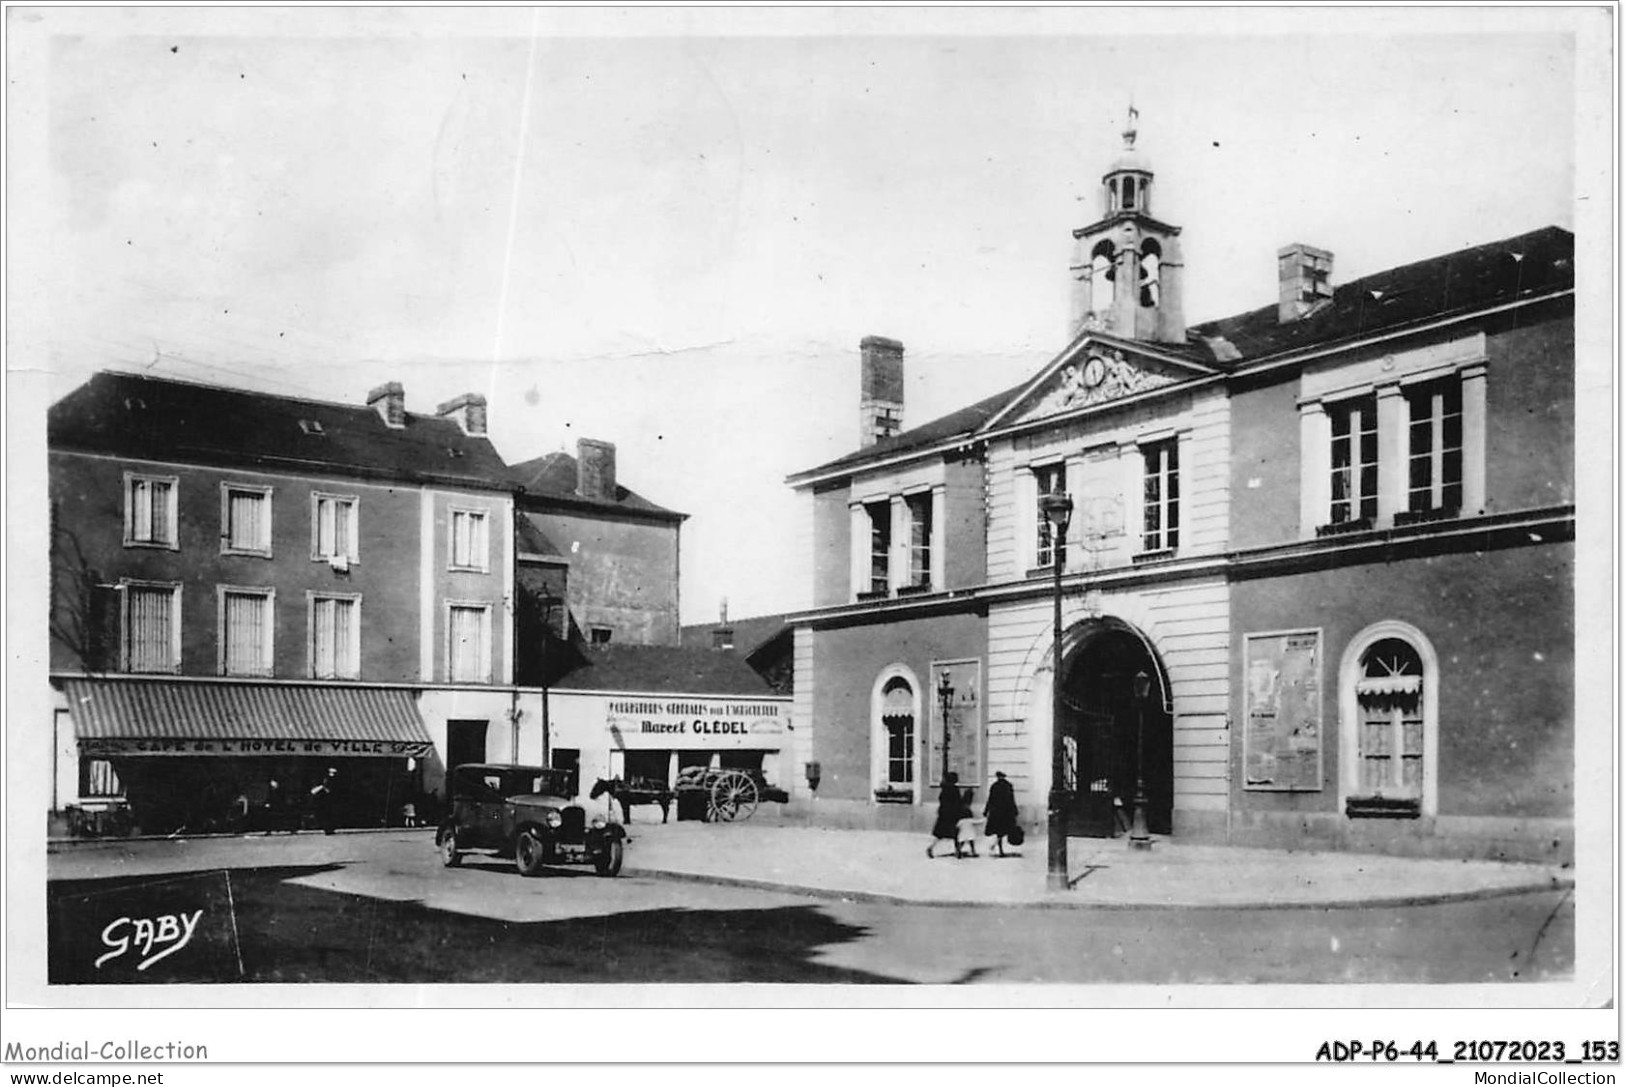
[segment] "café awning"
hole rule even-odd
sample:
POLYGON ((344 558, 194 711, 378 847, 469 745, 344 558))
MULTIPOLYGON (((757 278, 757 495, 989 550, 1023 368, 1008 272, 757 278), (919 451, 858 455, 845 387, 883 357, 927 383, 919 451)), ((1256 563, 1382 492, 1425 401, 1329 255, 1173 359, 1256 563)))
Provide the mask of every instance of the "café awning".
POLYGON ((410 690, 357 686, 130 679, 68 679, 63 684, 82 755, 284 755, 426 757, 433 745, 410 690))

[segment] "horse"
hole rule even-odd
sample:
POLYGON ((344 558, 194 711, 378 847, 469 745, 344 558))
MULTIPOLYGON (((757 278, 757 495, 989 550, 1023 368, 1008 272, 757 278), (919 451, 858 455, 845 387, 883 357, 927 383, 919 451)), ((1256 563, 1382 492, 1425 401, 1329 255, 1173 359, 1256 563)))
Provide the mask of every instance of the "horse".
POLYGON ((672 792, 662 784, 646 779, 635 779, 626 782, 619 778, 597 780, 590 791, 590 800, 607 794, 620 805, 622 812, 622 822, 631 824, 631 806, 644 804, 658 804, 662 812, 662 823, 668 822, 672 792))

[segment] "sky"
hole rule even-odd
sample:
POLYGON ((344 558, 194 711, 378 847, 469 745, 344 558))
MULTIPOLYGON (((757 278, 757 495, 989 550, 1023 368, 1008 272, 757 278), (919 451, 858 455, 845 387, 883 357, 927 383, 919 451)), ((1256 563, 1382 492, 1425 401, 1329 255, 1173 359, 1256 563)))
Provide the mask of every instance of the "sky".
POLYGON ((7 376, 39 378, 54 399, 109 366, 356 404, 379 382, 401 380, 413 412, 473 390, 489 397, 491 438, 511 464, 597 437, 617 443, 621 484, 682 512, 682 620, 713 621, 724 596, 736 618, 807 605, 811 557, 796 549, 807 510, 783 479, 857 448, 858 341, 883 334, 907 345, 905 426, 916 425, 1029 377, 1065 345, 1071 230, 1099 218, 1098 187, 1133 101, 1141 149, 1156 170, 1155 216, 1184 228, 1185 320, 1193 324, 1274 303, 1277 249, 1301 241, 1335 253, 1334 283, 1554 223, 1567 228, 1613 194, 1586 168, 1575 102, 1594 82, 1598 24, 1571 11, 1523 9, 759 9, 755 10, 150 9, 10 10, 7 376))

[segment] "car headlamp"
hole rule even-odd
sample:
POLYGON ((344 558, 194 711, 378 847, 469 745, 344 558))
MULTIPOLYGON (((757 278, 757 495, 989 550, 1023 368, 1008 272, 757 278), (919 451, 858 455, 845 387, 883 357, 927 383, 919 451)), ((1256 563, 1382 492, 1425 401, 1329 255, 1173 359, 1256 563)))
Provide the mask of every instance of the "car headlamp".
POLYGON ((557 828, 563 824, 562 816, 556 811, 547 811, 545 818, 546 825, 550 828, 557 828))
POLYGON ((607 825, 607 821, 602 817, 594 817, 591 821, 590 825, 593 830, 603 830, 607 825))

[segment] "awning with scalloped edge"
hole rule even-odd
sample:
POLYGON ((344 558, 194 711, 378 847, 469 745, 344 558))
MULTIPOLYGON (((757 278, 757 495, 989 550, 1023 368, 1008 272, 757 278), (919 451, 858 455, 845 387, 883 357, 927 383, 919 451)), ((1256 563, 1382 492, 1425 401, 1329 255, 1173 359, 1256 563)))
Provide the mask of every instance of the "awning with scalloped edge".
POLYGON ((1357 694, 1365 695, 1415 694, 1421 690, 1422 677, 1417 675, 1395 675, 1362 679, 1356 683, 1357 694))

